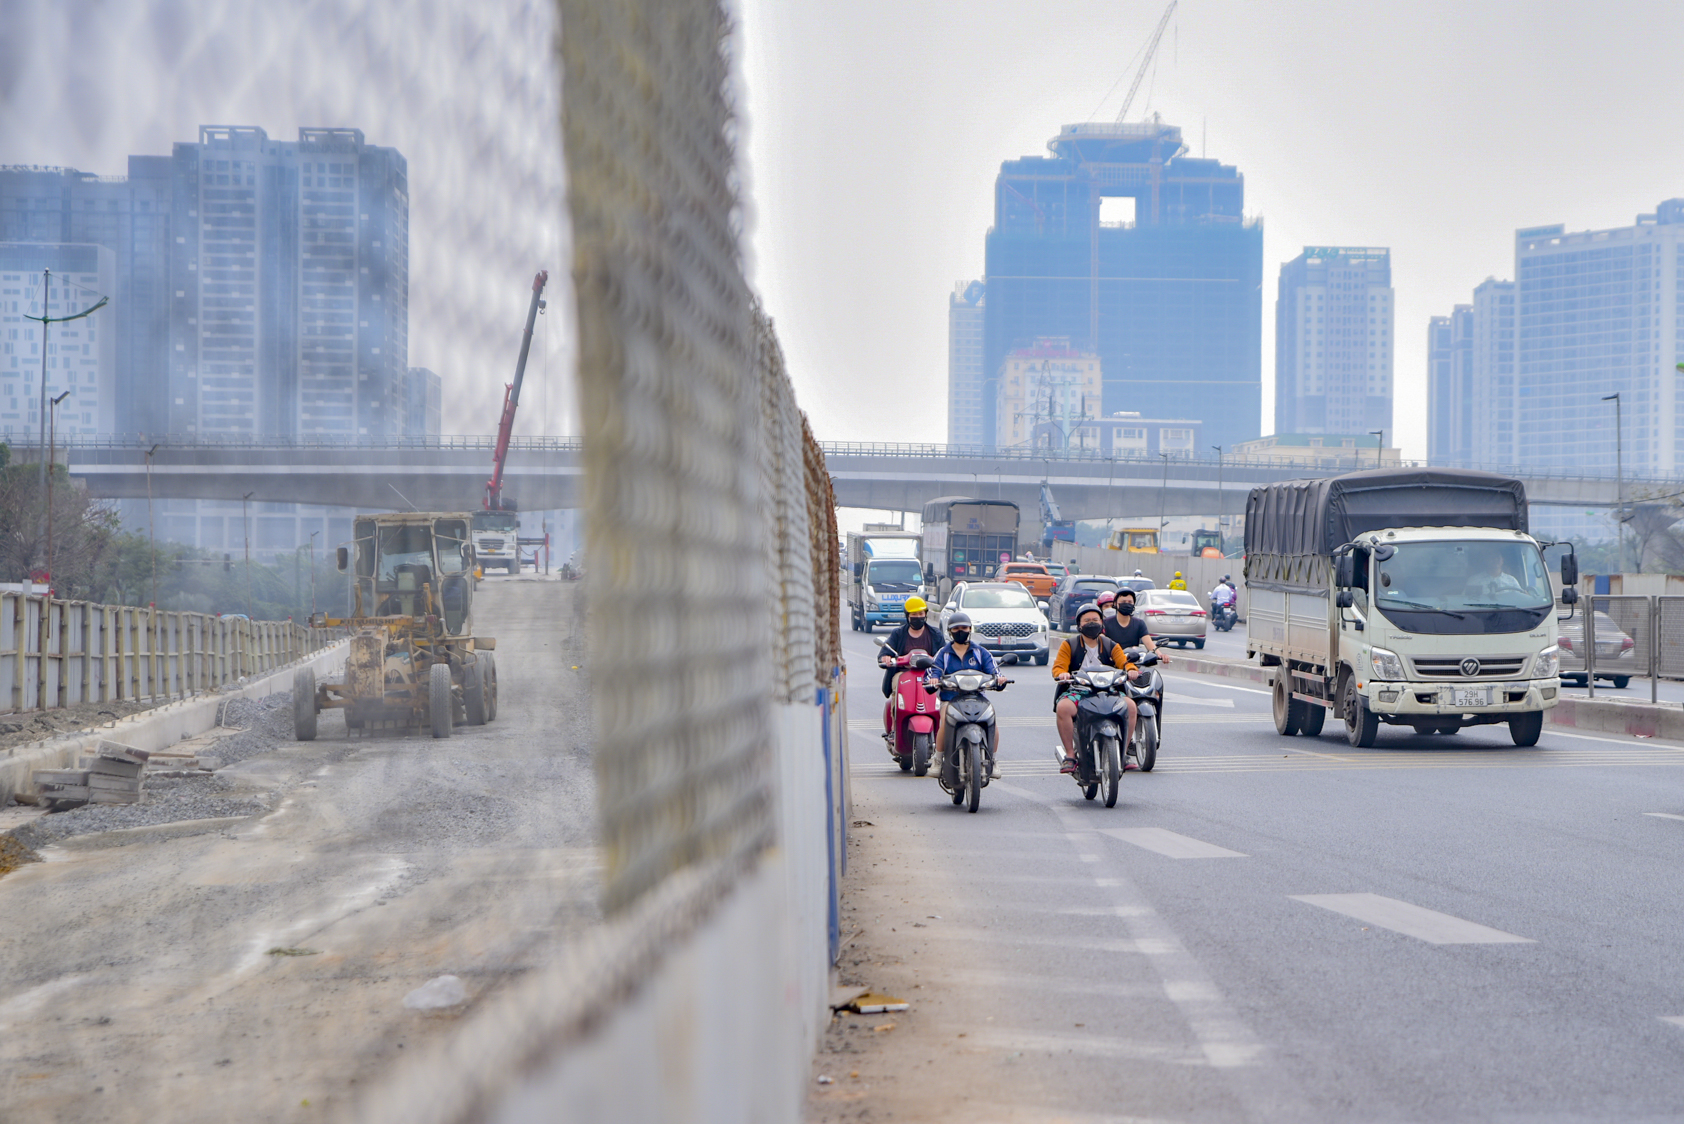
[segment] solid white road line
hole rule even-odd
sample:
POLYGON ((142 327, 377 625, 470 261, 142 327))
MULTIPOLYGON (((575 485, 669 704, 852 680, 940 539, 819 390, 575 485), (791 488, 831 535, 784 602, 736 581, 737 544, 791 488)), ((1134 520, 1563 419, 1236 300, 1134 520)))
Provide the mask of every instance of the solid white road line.
POLYGON ((1162 828, 1154 827, 1134 828, 1101 828, 1100 833, 1173 859, 1238 858, 1246 855, 1162 828))
POLYGON ((1292 895, 1293 899, 1434 944, 1473 944, 1536 943, 1529 939, 1395 899, 1371 893, 1292 895))
POLYGON ((1684 815, 1661 812, 1645 812, 1644 815, 1659 818, 1665 818, 1675 820, 1684 820, 1684 815))
POLYGON ((1677 1026, 1684 1027, 1684 1016, 1659 1016, 1660 1020, 1677 1026))
POLYGON ((1272 695, 1272 690, 1260 688, 1243 686, 1222 681, 1215 677, 1200 676, 1197 681, 1199 686, 1212 687, 1266 695, 1272 695))
POLYGON ((1230 708, 1234 707, 1234 701, 1230 698, 1212 699, 1189 695, 1179 692, 1166 690, 1165 694, 1167 700, 1180 703, 1230 708))

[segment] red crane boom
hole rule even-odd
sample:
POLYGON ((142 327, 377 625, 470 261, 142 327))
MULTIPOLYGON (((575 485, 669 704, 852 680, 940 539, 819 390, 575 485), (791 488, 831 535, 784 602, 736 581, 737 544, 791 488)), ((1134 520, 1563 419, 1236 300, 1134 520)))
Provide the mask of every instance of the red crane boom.
POLYGON ((505 386, 505 399, 493 457, 493 473, 487 484, 484 504, 487 510, 504 510, 502 487, 506 459, 530 348, 536 317, 545 306, 541 296, 548 279, 547 270, 536 273, 532 287, 532 295, 513 382, 505 386))

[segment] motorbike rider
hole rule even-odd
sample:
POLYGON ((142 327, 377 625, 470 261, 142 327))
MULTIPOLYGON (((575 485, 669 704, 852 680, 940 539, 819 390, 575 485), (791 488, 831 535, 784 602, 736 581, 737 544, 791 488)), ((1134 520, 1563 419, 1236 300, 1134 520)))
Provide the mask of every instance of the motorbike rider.
POLYGON ((1108 622, 1116 617, 1116 610, 1114 606, 1116 595, 1113 591, 1107 590, 1100 593, 1096 602, 1102 613, 1103 618, 1108 622))
POLYGON ((879 651, 878 662, 885 670, 882 688, 885 699, 893 695, 897 671, 891 665, 896 658, 921 650, 933 657, 945 643, 940 629, 927 623, 927 603, 920 596, 912 595, 904 604, 905 622, 891 633, 879 651))
MULTIPOLYGON (((1005 682, 991 653, 979 644, 971 644, 972 621, 966 613, 957 610, 948 618, 948 643, 937 652, 933 666, 926 671, 925 683, 933 685, 941 678, 961 669, 980 670, 994 677, 996 687, 1003 687, 1005 682)), ((935 739, 939 754, 945 754, 947 749, 945 740, 949 706, 956 692, 943 689, 935 739)), ((999 731, 996 723, 989 751, 990 777, 997 776, 995 763, 999 731)))
POLYGON ((1173 590, 1179 590, 1184 591, 1188 589, 1187 583, 1184 579, 1182 572, 1178 570, 1174 573, 1174 577, 1168 584, 1167 588, 1173 590))
POLYGON ((1213 609, 1218 606, 1232 607, 1236 604, 1237 592, 1230 575, 1224 575, 1219 583, 1210 593, 1210 601, 1213 609))
MULTIPOLYGON (((1126 650, 1105 635, 1103 616, 1096 604, 1088 603, 1079 610, 1077 617, 1079 635, 1063 641, 1052 665, 1052 673, 1056 683, 1054 709, 1065 756, 1060 770, 1061 774, 1075 773, 1078 767, 1076 757, 1076 716, 1079 702, 1091 692, 1072 681, 1072 673, 1091 665, 1109 665, 1127 672, 1131 679, 1138 678, 1138 669, 1127 658, 1126 650)), ((1136 714, 1134 701, 1126 698, 1127 715, 1124 745, 1131 740, 1136 714)))
POLYGON ((1158 654, 1162 664, 1167 665, 1170 661, 1168 653, 1160 650, 1143 622, 1136 613, 1136 592, 1126 587, 1117 592, 1115 600, 1116 617, 1105 622, 1105 634, 1125 649, 1143 647, 1158 654))

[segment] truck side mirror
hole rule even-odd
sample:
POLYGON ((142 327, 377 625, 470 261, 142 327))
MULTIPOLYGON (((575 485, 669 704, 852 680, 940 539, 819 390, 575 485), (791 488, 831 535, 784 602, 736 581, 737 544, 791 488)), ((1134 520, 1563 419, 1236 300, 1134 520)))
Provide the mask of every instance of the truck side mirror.
POLYGON ((338 571, 344 573, 348 571, 349 567, 349 552, 347 547, 343 546, 338 546, 336 554, 336 562, 338 571))
POLYGON ((1574 586, 1569 585, 1564 587, 1561 596, 1561 600, 1564 605, 1571 606, 1576 605, 1579 599, 1579 590, 1574 586))
POLYGON ((1560 570, 1561 580, 1564 586, 1577 586, 1579 577, 1576 555, 1570 553, 1562 557, 1560 564, 1560 570))
POLYGON ((1350 589, 1342 589, 1337 592, 1335 602, 1337 607, 1342 609, 1354 607, 1354 595, 1350 589))
POLYGON ((1355 584, 1355 568, 1353 556, 1348 553, 1338 557, 1335 566, 1335 585, 1343 589, 1347 589, 1355 584))

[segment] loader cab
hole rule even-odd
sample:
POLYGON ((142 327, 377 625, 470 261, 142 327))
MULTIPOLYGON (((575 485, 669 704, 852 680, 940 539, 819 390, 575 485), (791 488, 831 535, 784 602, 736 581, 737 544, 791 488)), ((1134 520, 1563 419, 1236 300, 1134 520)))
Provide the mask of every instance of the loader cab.
POLYGON ((447 635, 461 635, 470 630, 473 556, 469 514, 408 513, 360 518, 354 522, 354 540, 338 549, 339 570, 355 578, 356 616, 420 618, 432 613, 440 617, 447 635))

